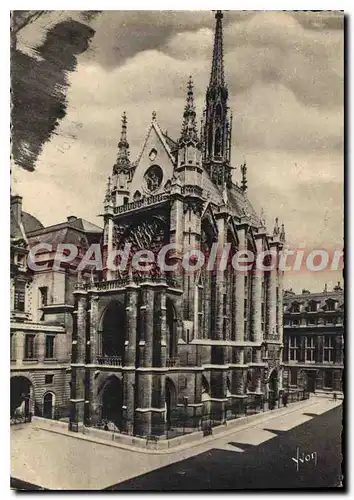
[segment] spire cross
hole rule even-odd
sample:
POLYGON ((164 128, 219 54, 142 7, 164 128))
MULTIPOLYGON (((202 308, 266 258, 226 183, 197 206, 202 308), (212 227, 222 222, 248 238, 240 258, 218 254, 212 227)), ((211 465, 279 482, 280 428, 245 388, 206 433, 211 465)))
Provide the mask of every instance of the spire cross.
POLYGON ((196 115, 194 102, 193 83, 191 75, 188 80, 187 89, 187 99, 183 115, 183 119, 181 136, 180 141, 192 140, 196 143, 199 142, 197 130, 196 125, 196 115))
POLYGON ((122 122, 121 135, 120 140, 118 144, 118 148, 117 165, 120 166, 124 166, 128 164, 129 162, 129 144, 127 140, 127 118, 125 110, 122 115, 122 117, 121 124, 122 122))

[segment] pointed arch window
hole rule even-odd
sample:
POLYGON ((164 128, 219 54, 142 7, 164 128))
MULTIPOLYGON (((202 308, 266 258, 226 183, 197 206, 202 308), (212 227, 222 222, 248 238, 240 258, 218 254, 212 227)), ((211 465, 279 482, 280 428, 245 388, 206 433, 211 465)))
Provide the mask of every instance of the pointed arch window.
POLYGON ((222 144, 221 129, 219 128, 217 128, 215 134, 215 139, 214 152, 215 156, 221 156, 222 150, 222 144))

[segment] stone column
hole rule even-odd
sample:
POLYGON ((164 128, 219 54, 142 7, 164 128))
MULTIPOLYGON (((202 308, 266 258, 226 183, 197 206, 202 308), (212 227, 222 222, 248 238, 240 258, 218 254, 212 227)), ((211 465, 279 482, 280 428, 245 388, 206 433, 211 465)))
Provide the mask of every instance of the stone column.
POLYGON ((92 295, 90 301, 90 354, 91 352, 90 361, 92 363, 97 363, 98 350, 99 346, 98 345, 98 331, 97 333, 98 328, 99 316, 98 307, 99 297, 96 295, 92 295))
MULTIPOLYGON (((244 316, 245 312, 244 310, 245 288, 245 272, 240 270, 235 270, 236 275, 235 278, 235 284, 233 292, 234 293, 235 315, 235 321, 234 325, 235 329, 233 333, 233 338, 238 342, 244 342, 244 316)), ((238 226, 238 230, 239 246, 238 251, 242 252, 246 250, 246 225, 238 226)))
POLYGON ((143 312, 142 316, 142 321, 144 329, 144 340, 143 338, 144 346, 143 355, 142 366, 147 367, 152 367, 153 351, 153 344, 154 322, 154 290, 153 286, 147 283, 143 283, 141 286, 142 299, 141 312, 143 312))
POLYGON ((277 326, 278 336, 281 344, 282 342, 283 344, 283 281, 284 271, 278 269, 277 276, 278 293, 277 302, 277 326))
POLYGON ((113 249, 113 208, 109 203, 105 207, 105 216, 104 214, 105 220, 104 239, 104 243, 106 254, 106 260, 104 264, 106 271, 106 280, 110 280, 114 278, 114 271, 107 268, 107 258, 111 253, 113 249))
POLYGON ((147 282, 141 284, 140 326, 143 330, 140 334, 139 348, 140 352, 140 365, 136 368, 135 389, 136 400, 135 411, 135 434, 142 436, 147 435, 151 433, 151 406, 152 384, 153 348, 154 336, 154 305, 155 299, 154 286, 147 282))
POLYGON ((126 338, 125 342, 124 365, 127 366, 135 366, 136 362, 136 348, 137 338, 138 316, 138 288, 134 283, 127 285, 126 290, 126 338))
POLYGON ((266 305, 266 321, 267 325, 266 334, 266 338, 270 338, 277 334, 277 296, 276 292, 277 284, 277 269, 276 254, 277 256, 276 246, 271 244, 272 257, 272 265, 274 268, 269 271, 267 282, 266 292, 267 296, 266 305))
POLYGON ((153 366, 159 366, 164 367, 166 366, 167 348, 167 329, 166 306, 166 294, 167 284, 162 284, 155 288, 155 312, 156 318, 154 324, 154 349, 156 352, 156 357, 155 355, 156 363, 154 360, 153 366))
POLYGON ((87 292, 81 289, 74 291, 74 294, 77 307, 74 313, 73 350, 71 367, 72 373, 72 385, 70 403, 70 415, 69 430, 77 432, 83 430, 84 424, 85 392, 85 364, 86 342, 86 323, 87 317, 86 313, 87 305, 87 292))
POLYGON ((124 361, 123 385, 125 398, 125 404, 123 408, 124 428, 128 434, 134 434, 134 418, 136 401, 135 400, 135 386, 136 350, 137 338, 138 316, 138 287, 132 283, 127 286, 126 291, 126 335, 124 361))
MULTIPOLYGON (((262 271, 255 265, 253 270, 251 274, 252 283, 251 306, 251 327, 252 341, 258 343, 262 342, 261 319, 261 305, 262 283, 262 271)), ((257 256, 262 250, 262 236, 256 236, 257 256)))
POLYGON ((180 182, 177 178, 172 181, 171 196, 170 223, 170 235, 169 239, 170 243, 176 245, 178 249, 171 249, 168 254, 173 264, 177 264, 175 270, 171 273, 176 282, 177 288, 181 289, 183 285, 183 279, 181 262, 183 250, 183 235, 184 225, 183 202, 183 197, 181 194, 181 187, 180 182))
POLYGON ((25 333, 21 331, 17 331, 14 333, 15 351, 15 357, 16 363, 21 364, 22 364, 24 358, 25 352, 25 333))

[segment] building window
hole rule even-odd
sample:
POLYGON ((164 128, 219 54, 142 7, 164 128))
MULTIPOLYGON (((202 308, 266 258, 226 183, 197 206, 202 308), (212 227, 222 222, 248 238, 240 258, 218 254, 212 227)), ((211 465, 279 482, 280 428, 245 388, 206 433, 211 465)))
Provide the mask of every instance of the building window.
POLYGON ((315 340, 313 336, 309 336, 311 337, 305 337, 305 356, 306 361, 311 362, 315 361, 315 340))
POLYGON ((325 362, 333 362, 333 351, 334 353, 333 338, 330 336, 325 336, 324 339, 324 347, 323 358, 325 362))
POLYGON ((293 303, 292 308, 292 312, 295 313, 300 313, 300 304, 297 303, 293 303))
POLYGON ((14 307, 15 311, 24 312, 25 310, 25 285, 24 281, 19 283, 15 283, 14 298, 14 307))
POLYGON ((325 370, 324 375, 324 387, 327 388, 333 388, 333 371, 331 370, 325 370))
POLYGON ((47 335, 46 337, 45 354, 45 358, 49 359, 54 358, 54 336, 50 335, 47 335))
POLYGON ((35 339, 35 335, 26 335, 25 340, 25 358, 28 359, 34 359, 35 355, 34 349, 35 339))
POLYGON ((337 317, 329 316, 327 317, 325 317, 325 325, 329 324, 330 325, 336 325, 337 323, 337 317))
POLYGON ((45 384, 51 384, 53 383, 54 375, 50 374, 49 375, 45 375, 45 384))
POLYGON ((298 361, 299 359, 299 351, 298 338, 295 336, 290 336, 289 339, 289 360, 294 361, 298 361))
POLYGON ((48 287, 40 287, 39 290, 39 308, 48 305, 48 287))
POLYGON ((225 318, 223 318, 223 339, 226 340, 227 336, 227 319, 225 318))
POLYGON ((300 324, 300 320, 298 319, 293 319, 292 322, 292 326, 299 326, 300 324))
POLYGON ((312 312, 316 312, 317 310, 318 305, 317 302, 310 302, 309 307, 309 311, 312 312))
POLYGON ((261 303, 261 331, 264 332, 265 328, 265 307, 264 303, 261 303))
POLYGON ((318 318, 313 316, 309 316, 307 319, 307 325, 317 325, 318 321, 318 318))
POLYGON ((223 295, 223 315, 226 316, 227 314, 227 295, 225 292, 223 295))
POLYGON ((327 305, 326 310, 329 311, 334 311, 335 309, 335 302, 331 300, 327 302, 327 305))
POLYGON ((203 288, 202 286, 198 286, 198 313, 202 313, 203 311, 203 288))

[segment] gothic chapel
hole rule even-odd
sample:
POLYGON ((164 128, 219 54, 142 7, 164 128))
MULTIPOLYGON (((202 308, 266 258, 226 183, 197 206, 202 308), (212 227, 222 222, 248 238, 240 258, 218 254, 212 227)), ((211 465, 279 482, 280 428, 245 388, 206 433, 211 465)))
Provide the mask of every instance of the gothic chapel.
MULTIPOLYGON (((156 262, 146 271, 113 271, 106 266, 100 274, 85 284, 79 279, 76 287, 72 355, 70 430, 79 431, 88 425, 96 425, 103 420, 113 422, 120 431, 133 435, 166 437, 166 430, 182 422, 185 428, 197 428, 206 416, 218 424, 242 412, 244 403, 282 391, 283 307, 282 272, 276 267, 270 271, 251 270, 239 272, 228 262, 224 270, 214 269, 184 270, 162 271, 156 262)), ((207 256, 215 242, 223 248, 228 243, 233 251, 251 250, 255 255, 267 249, 279 253, 285 242, 284 225, 280 228, 277 220, 272 234, 268 234, 263 220, 255 213, 247 194, 246 165, 241 166, 242 180, 239 186, 232 178, 231 148, 232 127, 228 104, 228 91, 224 77, 222 12, 217 10, 211 73, 207 90, 201 132, 197 130, 192 81, 188 83, 187 99, 183 115, 181 136, 176 142, 162 132, 154 113, 141 153, 134 163, 130 160, 127 136, 127 117, 123 116, 117 159, 108 182, 104 205, 103 255, 107 258, 112 250, 122 249, 128 241, 132 252, 150 249, 155 255, 168 243, 179 244, 183 254, 193 249, 200 249, 207 256)), ((182 254, 169 251, 169 262, 177 263, 182 254)))

